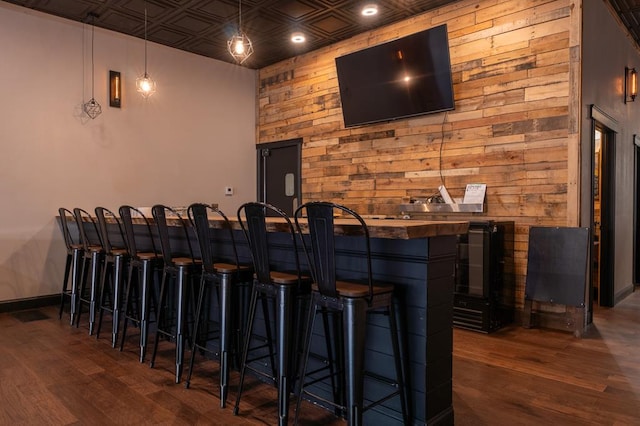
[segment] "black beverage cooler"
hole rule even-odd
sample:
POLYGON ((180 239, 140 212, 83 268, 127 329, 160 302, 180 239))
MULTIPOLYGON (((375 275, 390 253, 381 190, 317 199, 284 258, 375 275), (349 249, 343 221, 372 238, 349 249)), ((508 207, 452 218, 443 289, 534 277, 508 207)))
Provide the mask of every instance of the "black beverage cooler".
POLYGON ((488 333, 497 330, 507 324, 513 322, 515 305, 514 250, 514 221, 475 221, 470 223, 468 233, 459 237, 458 244, 458 258, 456 264, 456 271, 454 299, 453 326, 488 333))

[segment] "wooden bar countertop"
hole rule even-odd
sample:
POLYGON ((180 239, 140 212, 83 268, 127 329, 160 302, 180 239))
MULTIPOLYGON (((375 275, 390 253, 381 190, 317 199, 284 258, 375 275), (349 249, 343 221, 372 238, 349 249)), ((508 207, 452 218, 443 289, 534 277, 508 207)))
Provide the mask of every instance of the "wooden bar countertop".
MULTIPOLYGON (((403 240, 441 236, 466 234, 470 222, 462 221, 435 221, 408 219, 365 219, 371 238, 401 239, 403 240)), ((344 219, 336 218, 334 223, 336 235, 348 235, 359 225, 355 219, 344 219)), ((267 231, 272 232, 288 232, 283 219, 275 218, 267 218, 267 231)), ((213 216, 210 221, 213 228, 222 228, 222 219, 213 216)), ((229 217, 233 229, 241 230, 237 218, 229 217)), ((168 217, 166 222, 170 225, 178 225, 177 218, 168 217)), ((300 222, 303 233, 305 230, 305 220, 303 218, 300 222)), ((134 223, 142 223, 141 219, 133 218, 134 223)))

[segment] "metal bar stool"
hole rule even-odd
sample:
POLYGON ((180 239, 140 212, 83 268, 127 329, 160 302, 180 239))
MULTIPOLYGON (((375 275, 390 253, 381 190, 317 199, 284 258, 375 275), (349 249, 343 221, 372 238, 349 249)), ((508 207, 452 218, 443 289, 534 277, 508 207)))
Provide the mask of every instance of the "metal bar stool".
MULTIPOLYGON (((296 424, 300 413, 300 402, 304 394, 317 401, 319 398, 306 388, 311 383, 305 383, 309 353, 316 313, 325 309, 342 313, 342 333, 335 337, 338 348, 342 348, 343 354, 338 353, 346 386, 346 401, 334 401, 333 405, 346 412, 349 425, 361 425, 363 412, 394 397, 399 396, 404 424, 411 424, 403 374, 405 370, 401 354, 393 296, 394 288, 392 284, 373 282, 370 241, 367 225, 357 213, 344 206, 327 202, 310 202, 300 206, 293 215, 298 232, 302 235, 305 215, 309 236, 302 238, 314 281, 312 288, 311 305, 306 323, 299 379, 299 395, 296 412, 296 424), (367 314, 381 313, 388 317, 396 376, 395 380, 371 374, 367 376, 392 386, 393 390, 378 400, 364 406, 365 344, 367 314), (353 238, 354 247, 364 251, 363 281, 353 279, 339 280, 337 269, 346 265, 338 265, 334 229, 334 217, 339 214, 353 220, 343 238, 353 238)), ((349 260, 351 268, 357 261, 349 260)))
POLYGON ((59 312, 59 317, 61 320, 64 309, 65 300, 68 296, 70 300, 70 324, 74 325, 77 303, 78 281, 80 277, 81 262, 84 255, 83 246, 79 241, 79 231, 73 212, 65 208, 58 208, 60 228, 64 238, 67 251, 65 269, 61 294, 61 298, 59 312), (69 278, 71 278, 71 286, 69 289, 69 278))
MULTIPOLYGON (((232 229, 229 221, 222 211, 200 203, 196 203, 189 206, 188 213, 191 224, 195 228, 200 250, 202 262, 202 271, 197 304, 190 362, 185 387, 189 387, 195 359, 197 353, 196 349, 207 350, 207 338, 199 339, 200 326, 206 324, 209 312, 203 312, 206 290, 210 290, 210 297, 215 289, 219 306, 218 322, 219 326, 220 380, 220 407, 225 408, 228 391, 229 371, 229 355, 233 331, 240 325, 234 323, 232 314, 240 311, 240 299, 234 286, 251 281, 253 272, 252 268, 239 263, 232 229), (217 235, 209 220, 209 212, 212 217, 217 218, 224 233, 217 235), (219 238, 227 238, 233 250, 229 253, 222 253, 219 238)), ((239 355, 237 349, 234 354, 239 355)))
POLYGON ((176 210, 170 207, 162 205, 156 205, 152 207, 152 212, 157 229, 160 243, 163 261, 163 271, 160 289, 156 335, 150 365, 154 367, 160 336, 160 334, 175 340, 175 382, 179 383, 182 375, 185 343, 185 334, 189 335, 187 327, 187 301, 188 295, 187 288, 188 282, 201 272, 201 260, 195 259, 188 228, 188 224, 176 210), (186 243, 186 247, 177 247, 177 241, 170 239, 167 215, 176 223, 181 232, 180 236, 186 243), (171 327, 163 322, 164 317, 171 309, 175 314, 175 326, 172 333, 171 327), (175 298, 175 304, 174 308, 166 306, 168 288, 174 292, 175 298), (175 288, 169 285, 175 280, 176 284, 175 288))
POLYGON ((144 362, 147 347, 149 327, 150 303, 154 305, 154 312, 157 317, 157 300, 154 293, 154 278, 162 266, 162 260, 156 248, 155 240, 149 219, 138 209, 132 206, 124 205, 119 208, 119 213, 124 230, 129 258, 128 278, 125 289, 125 294, 122 336, 120 344, 120 351, 123 351, 129 320, 140 328, 139 341, 139 362, 144 362), (138 234, 134 231, 133 214, 143 223, 138 234))
POLYGON ((93 334, 96 317, 96 304, 101 271, 104 255, 103 245, 95 219, 86 211, 80 208, 74 208, 74 215, 78 224, 81 239, 83 246, 83 257, 81 277, 81 283, 78 293, 78 302, 76 320, 76 327, 79 327, 83 302, 89 306, 89 335, 93 334), (90 282, 88 295, 86 287, 88 278, 90 282))
POLYGON ((124 280, 123 275, 126 269, 126 264, 129 259, 128 252, 125 246, 125 238, 121 223, 117 216, 111 211, 103 207, 96 207, 95 211, 104 251, 99 304, 99 315, 96 335, 98 339, 101 330, 104 312, 112 312, 112 347, 116 347, 119 332, 122 284, 124 280), (113 223, 107 223, 107 215, 110 219, 113 223))
MULTIPOLYGON (((295 357, 298 345, 296 326, 300 326, 300 321, 295 321, 294 314, 301 306, 296 300, 309 294, 309 280, 301 276, 296 235, 292 222, 283 211, 271 205, 264 203, 251 202, 242 205, 238 210, 238 219, 250 247, 255 273, 252 288, 247 326, 244 336, 244 345, 242 353, 240 381, 233 414, 238 414, 245 376, 247 369, 273 381, 278 390, 278 425, 286 425, 288 421, 289 397, 292 390, 295 376, 295 357), (248 357, 253 330, 258 297, 275 299, 276 307, 275 318, 277 365, 274 375, 270 377, 264 372, 251 366, 248 357), (270 264, 269 254, 270 244, 266 223, 267 214, 283 220, 277 224, 282 226, 282 232, 289 235, 294 271, 273 271, 270 264)), ((271 327, 268 313, 264 312, 267 332, 271 327)))

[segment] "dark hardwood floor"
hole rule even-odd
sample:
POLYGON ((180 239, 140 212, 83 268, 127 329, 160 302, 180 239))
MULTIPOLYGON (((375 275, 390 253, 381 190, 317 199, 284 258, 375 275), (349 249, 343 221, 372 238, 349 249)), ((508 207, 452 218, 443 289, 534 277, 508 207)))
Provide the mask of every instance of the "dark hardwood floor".
MULTIPOLYGON (((46 425, 81 424, 274 424, 276 419, 275 389, 249 378, 239 417, 231 414, 238 375, 233 373, 230 398, 226 409, 218 408, 217 363, 210 361, 198 362, 190 390, 173 382, 173 354, 171 344, 162 345, 154 370, 138 362, 134 335, 129 339, 124 352, 112 349, 105 333, 100 340, 87 336, 87 328, 69 328, 67 315, 61 322, 57 318, 55 306, 26 312, 0 315, 0 424, 46 425)), ((456 425, 640 425, 640 290, 612 309, 596 309, 593 327, 579 340, 568 333, 511 326, 490 335, 454 329, 454 408, 456 425)), ((345 424, 324 410, 306 403, 304 413, 305 424, 345 424)))

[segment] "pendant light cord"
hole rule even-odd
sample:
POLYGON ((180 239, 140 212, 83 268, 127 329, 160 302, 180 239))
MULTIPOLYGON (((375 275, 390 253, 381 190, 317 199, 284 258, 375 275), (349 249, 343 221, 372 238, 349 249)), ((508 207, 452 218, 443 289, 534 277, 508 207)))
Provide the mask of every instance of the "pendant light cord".
POLYGON ((145 17, 144 32, 145 44, 144 42, 145 52, 145 64, 144 68, 145 72, 144 76, 147 77, 147 14, 146 1, 145 4, 145 17))
MULTIPOLYGON (((96 23, 92 22, 92 52, 91 56, 92 74, 92 99, 96 99, 94 97, 94 34, 95 24, 96 23)), ((95 20, 95 18, 92 19, 95 20)))

